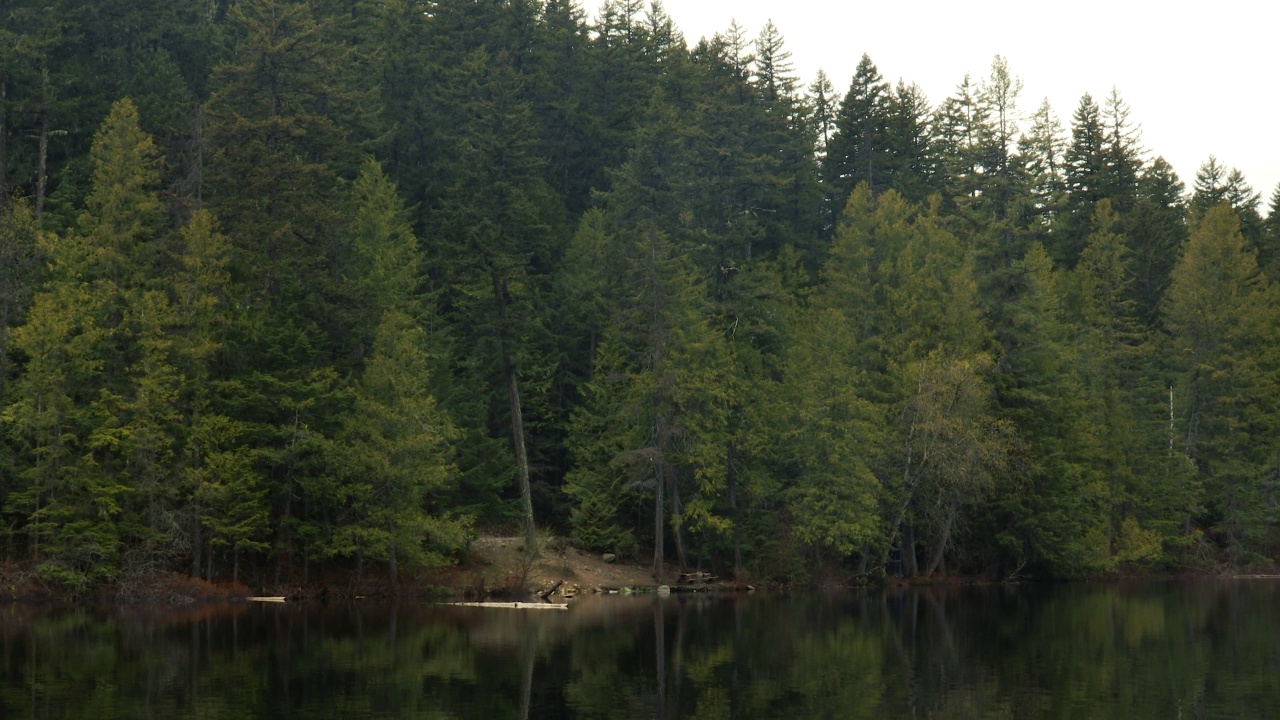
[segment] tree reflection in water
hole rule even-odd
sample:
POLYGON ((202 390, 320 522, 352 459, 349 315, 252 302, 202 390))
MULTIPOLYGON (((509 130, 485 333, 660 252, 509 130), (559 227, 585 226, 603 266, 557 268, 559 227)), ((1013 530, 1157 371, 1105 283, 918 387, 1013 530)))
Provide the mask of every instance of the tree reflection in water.
POLYGON ((49 608, 10 604, 0 612, 0 718, 257 717, 328 718, 858 718, 914 716, 992 718, 1159 717, 1268 717, 1280 704, 1280 583, 1271 580, 1218 582, 1034 587, 929 588, 823 594, 584 598, 567 612, 546 613, 419 605, 192 606, 178 610, 49 608))

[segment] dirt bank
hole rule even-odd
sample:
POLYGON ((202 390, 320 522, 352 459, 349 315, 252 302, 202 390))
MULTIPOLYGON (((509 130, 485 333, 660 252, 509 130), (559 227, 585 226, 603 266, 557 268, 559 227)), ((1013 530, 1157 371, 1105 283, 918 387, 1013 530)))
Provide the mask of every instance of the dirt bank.
POLYGON ((545 541, 537 558, 530 563, 525 557, 523 539, 517 537, 483 536, 472 542, 468 559, 457 569, 464 580, 464 591, 471 596, 505 595, 512 596, 521 594, 521 585, 529 592, 536 593, 548 589, 557 582, 562 582, 561 590, 569 594, 584 592, 656 585, 651 565, 621 560, 607 562, 602 554, 588 552, 572 547, 563 537, 545 541))

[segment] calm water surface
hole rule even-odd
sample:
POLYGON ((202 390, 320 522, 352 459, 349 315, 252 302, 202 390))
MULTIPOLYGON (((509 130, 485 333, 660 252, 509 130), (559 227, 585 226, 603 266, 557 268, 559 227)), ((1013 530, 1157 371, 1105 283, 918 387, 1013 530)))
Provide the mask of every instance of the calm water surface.
POLYGON ((201 606, 172 610, 47 610, 25 606, 0 606, 0 718, 477 718, 1280 718, 1280 581, 1237 580, 1216 582, 917 589, 826 594, 584 598, 566 612, 471 609, 414 604, 201 606))

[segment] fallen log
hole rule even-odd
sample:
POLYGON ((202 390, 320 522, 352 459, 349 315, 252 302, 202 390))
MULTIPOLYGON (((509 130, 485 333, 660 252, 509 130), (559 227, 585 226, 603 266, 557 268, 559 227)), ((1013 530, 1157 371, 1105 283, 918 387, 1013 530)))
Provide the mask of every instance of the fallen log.
POLYGON ((501 608, 512 609, 528 609, 532 610, 541 609, 547 609, 564 610, 568 609, 568 604, 556 603, 508 602, 459 602, 448 604, 463 607, 501 608))
POLYGON ((557 580, 550 588, 543 592, 539 594, 539 598, 545 601, 552 594, 558 589, 560 588, 563 583, 563 580, 557 580))

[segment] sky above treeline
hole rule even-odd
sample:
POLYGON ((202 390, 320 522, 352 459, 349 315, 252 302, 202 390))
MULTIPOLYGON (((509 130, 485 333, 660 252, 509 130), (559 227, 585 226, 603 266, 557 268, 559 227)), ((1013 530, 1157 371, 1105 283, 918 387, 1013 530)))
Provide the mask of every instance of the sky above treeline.
POLYGON ((691 45, 728 28, 735 19, 753 39, 771 19, 785 39, 798 75, 806 87, 823 68, 842 97, 862 54, 867 53, 889 83, 903 79, 920 85, 934 106, 949 96, 968 73, 975 83, 987 77, 994 55, 1003 55, 1024 86, 1016 109, 1026 117, 1047 97, 1066 132, 1082 95, 1089 92, 1101 107, 1114 86, 1128 104, 1148 160, 1162 154, 1190 189, 1199 166, 1214 154, 1223 166, 1239 168, 1262 198, 1263 214, 1280 178, 1280 95, 1273 89, 1274 75, 1280 68, 1280 44, 1275 38, 1280 6, 1235 0, 1181 5, 1127 0, 1079 0, 1073 3, 1034 3, 994 0, 979 4, 932 0, 898 3, 840 2, 821 0, 663 0, 662 4, 691 45))

